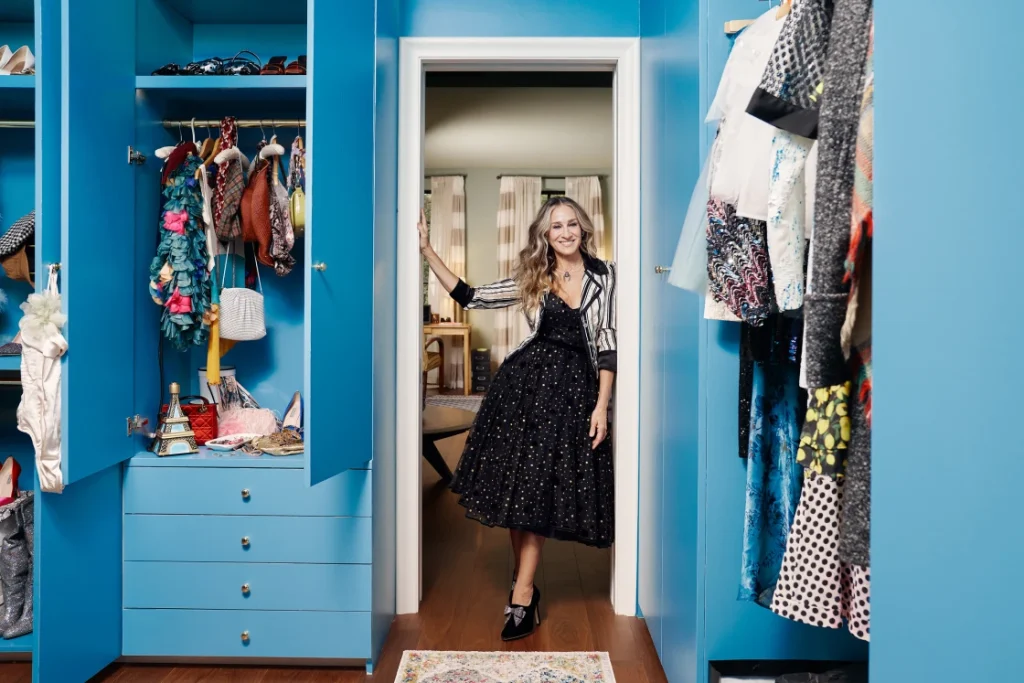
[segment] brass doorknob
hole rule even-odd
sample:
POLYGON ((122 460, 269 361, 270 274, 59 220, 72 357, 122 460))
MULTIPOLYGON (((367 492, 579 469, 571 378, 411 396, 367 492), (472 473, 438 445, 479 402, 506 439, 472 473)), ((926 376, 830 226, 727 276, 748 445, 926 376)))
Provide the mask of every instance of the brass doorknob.
POLYGON ((244 536, 243 538, 242 536, 241 542, 242 546, 247 548, 250 544, 250 539, 248 536, 244 536))
POLYGON ((241 637, 241 641, 244 643, 248 643, 250 639, 249 633, 247 630, 242 632, 241 637))
POLYGON ((242 498, 246 500, 250 498, 250 491, 248 488, 244 488, 241 492, 242 498))
POLYGON ((248 583, 244 583, 241 588, 241 590, 244 595, 248 595, 250 592, 250 586, 248 583))
POLYGON ((671 268, 666 266, 656 266, 654 270, 656 274, 662 274, 670 272, 671 268))
POLYGON ((323 262, 317 262, 312 265, 312 269, 323 272, 327 269, 327 264, 323 262))

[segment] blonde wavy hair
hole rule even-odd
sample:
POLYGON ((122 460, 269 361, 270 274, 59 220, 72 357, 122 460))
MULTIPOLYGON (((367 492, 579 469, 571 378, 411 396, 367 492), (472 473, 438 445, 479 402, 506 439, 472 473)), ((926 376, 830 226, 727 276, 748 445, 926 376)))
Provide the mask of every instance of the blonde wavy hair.
POLYGON ((548 233, 551 227, 551 214, 557 206, 566 206, 573 209, 581 229, 581 241, 580 248, 584 255, 594 256, 595 231, 592 221, 583 208, 572 199, 562 196, 552 196, 543 205, 529 228, 528 241, 526 247, 520 252, 514 276, 520 291, 522 306, 525 313, 530 314, 537 310, 541 305, 544 294, 555 286, 555 254, 548 240, 548 233))

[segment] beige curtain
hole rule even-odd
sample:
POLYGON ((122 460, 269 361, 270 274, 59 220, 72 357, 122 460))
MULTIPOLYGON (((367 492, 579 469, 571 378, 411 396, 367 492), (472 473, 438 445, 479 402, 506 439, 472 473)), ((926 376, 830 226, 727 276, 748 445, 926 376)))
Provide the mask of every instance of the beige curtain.
POLYGON ((599 176, 583 176, 581 177, 565 177, 565 196, 574 200, 585 210, 594 225, 595 237, 596 256, 603 259, 610 258, 606 253, 606 246, 605 223, 603 213, 603 201, 599 176))
MULTIPOLYGON (((519 252, 527 245, 529 227, 540 209, 541 201, 542 179, 538 177, 516 176, 504 176, 501 180, 497 219, 498 237, 498 279, 511 278, 517 265, 519 252)), ((495 311, 494 326, 495 324, 492 358, 498 364, 529 335, 528 322, 519 306, 495 311)))
MULTIPOLYGON (((440 258, 456 276, 464 279, 466 275, 466 220, 465 179, 461 176, 438 176, 431 178, 431 212, 429 230, 431 245, 440 258)), ((449 318, 454 322, 465 323, 465 312, 450 297, 431 272, 428 288, 428 294, 431 311, 438 314, 442 319, 449 318)), ((454 337, 445 337, 445 381, 447 389, 463 389, 464 359, 461 339, 454 337)))

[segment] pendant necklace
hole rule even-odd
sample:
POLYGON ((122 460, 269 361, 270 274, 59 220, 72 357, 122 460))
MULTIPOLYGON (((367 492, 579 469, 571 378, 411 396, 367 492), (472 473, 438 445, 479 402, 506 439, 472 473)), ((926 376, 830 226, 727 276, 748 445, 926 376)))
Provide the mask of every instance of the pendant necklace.
POLYGON ((571 272, 567 269, 566 269, 563 275, 563 280, 567 283, 569 282, 571 277, 575 272, 575 271, 571 272))

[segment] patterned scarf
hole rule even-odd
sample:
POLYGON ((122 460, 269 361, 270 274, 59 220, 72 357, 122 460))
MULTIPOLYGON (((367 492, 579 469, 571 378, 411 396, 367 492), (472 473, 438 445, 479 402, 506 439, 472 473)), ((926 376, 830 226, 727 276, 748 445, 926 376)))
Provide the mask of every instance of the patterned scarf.
POLYGON ((305 152, 303 139, 298 135, 292 144, 289 162, 289 172, 287 182, 287 189, 289 194, 298 188, 305 192, 305 152))
MULTIPOLYGON (((230 220, 237 213, 237 204, 244 186, 240 165, 237 160, 229 160, 219 168, 216 177, 216 187, 212 203, 215 230, 220 239, 227 240, 240 235, 240 228, 235 217, 234 221, 230 220), (224 220, 227 214, 228 220, 224 220)), ((235 118, 230 116, 222 118, 221 127, 221 151, 237 147, 237 130, 235 118)))
POLYGON ((844 264, 845 272, 842 281, 850 286, 846 315, 841 335, 844 351, 848 356, 857 314, 860 279, 865 256, 870 249, 870 244, 873 237, 873 24, 872 24, 869 40, 864 90, 856 146, 856 163, 850 229, 850 244, 844 264))

